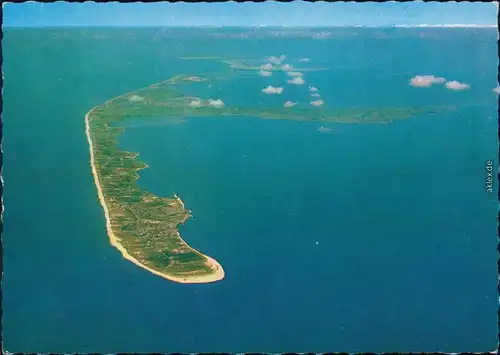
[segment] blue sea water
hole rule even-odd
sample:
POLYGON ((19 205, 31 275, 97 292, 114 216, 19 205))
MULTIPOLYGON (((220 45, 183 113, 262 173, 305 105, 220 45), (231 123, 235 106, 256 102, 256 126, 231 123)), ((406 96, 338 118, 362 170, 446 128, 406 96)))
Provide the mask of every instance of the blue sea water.
POLYGON ((491 91, 497 80, 496 30, 485 29, 348 29, 326 39, 296 38, 213 38, 182 30, 112 29, 7 30, 4 36, 4 207, 3 339, 5 349, 12 352, 110 353, 121 352, 290 352, 491 351, 497 347, 497 185, 493 193, 485 192, 486 160, 497 160, 497 95, 491 91), (317 86, 326 105, 338 107, 415 107, 433 105, 452 105, 456 110, 433 116, 422 115, 388 124, 336 124, 238 117, 186 118, 182 124, 166 124, 160 118, 147 125, 132 124, 120 138, 120 147, 137 153, 151 168, 141 171, 139 185, 162 197, 177 192, 195 216, 180 228, 186 242, 218 260, 224 267, 227 278, 214 284, 182 285, 163 280, 127 262, 108 242, 103 214, 90 171, 88 147, 84 132, 84 113, 112 97, 179 74, 228 70, 222 61, 179 60, 178 56, 215 55, 227 58, 263 58, 284 53, 293 66, 330 68, 305 73, 306 86, 291 87, 282 76, 227 80, 210 88, 202 85, 184 86, 186 94, 223 99, 227 105, 276 106, 289 99, 308 105, 307 85, 317 86), (409 87, 408 79, 418 74, 432 74, 471 84, 471 90, 456 92, 437 86, 425 89, 409 87), (283 85, 284 95, 268 96, 259 91, 267 85, 283 85), (296 58, 309 57, 310 63, 299 64, 296 58))

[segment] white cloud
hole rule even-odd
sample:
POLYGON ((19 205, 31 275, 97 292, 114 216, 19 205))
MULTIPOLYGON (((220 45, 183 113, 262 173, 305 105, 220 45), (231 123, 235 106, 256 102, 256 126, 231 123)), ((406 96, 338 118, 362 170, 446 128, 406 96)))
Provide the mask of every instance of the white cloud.
POLYGON ((314 92, 310 95, 313 97, 320 97, 320 94, 316 92, 314 92))
POLYGON ((144 98, 140 96, 134 94, 134 95, 129 96, 129 101, 137 102, 142 101, 144 101, 144 98))
POLYGON ((284 55, 279 56, 281 57, 276 57, 272 56, 268 58, 268 61, 276 65, 278 65, 282 63, 285 60, 286 56, 284 55))
POLYGON ((208 102, 209 105, 215 107, 220 107, 224 106, 224 102, 220 99, 215 100, 209 99, 208 102))
POLYGON ((422 28, 495 28, 498 26, 494 24, 417 24, 415 25, 395 25, 395 27, 400 27, 411 28, 415 27, 422 28))
POLYGON ((287 71, 287 75, 290 76, 295 77, 299 77, 303 76, 303 73, 299 72, 291 71, 287 71))
POLYGON ((271 70, 273 69, 273 65, 271 63, 267 63, 267 64, 261 66, 260 69, 265 70, 263 71, 271 70))
POLYGON ((312 104, 310 105, 317 106, 321 106, 325 103, 324 102, 323 100, 317 100, 309 102, 312 104))
POLYGON ((205 101, 198 99, 194 99, 189 102, 189 106, 192 107, 196 108, 208 106, 217 107, 222 107, 225 105, 224 104, 223 100, 219 99, 210 99, 206 101, 205 101))
POLYGON ((267 71, 261 70, 259 73, 260 77, 261 76, 267 77, 272 76, 272 72, 271 71, 267 71))
POLYGON ((310 61, 309 58, 303 58, 299 59, 299 62, 309 62, 310 61))
POLYGON ((194 107, 201 107, 203 106, 203 102, 200 100, 194 100, 189 102, 189 106, 194 107))
POLYGON ((292 107, 296 105, 297 103, 298 102, 287 101, 284 103, 284 107, 292 107))
POLYGON ((433 75, 418 75, 410 79, 410 85, 416 87, 429 87, 433 84, 438 84, 443 83, 447 80, 441 77, 437 77, 433 75))
POLYGON ((281 68, 281 69, 285 71, 289 71, 293 69, 294 68, 290 65, 288 64, 283 65, 281 68))
POLYGON ((305 82, 303 78, 301 77, 296 77, 292 79, 287 81, 289 84, 300 85, 304 84, 305 82))
POLYGON ((451 90, 463 90, 468 89, 471 87, 467 84, 458 82, 459 81, 450 81, 445 83, 446 87, 451 90))
POLYGON ((267 60, 274 64, 278 65, 282 63, 281 62, 279 58, 277 57, 270 57, 268 58, 267 59, 267 60))
POLYGON ((328 133, 332 132, 332 129, 327 127, 322 126, 318 128, 318 131, 321 133, 328 133))
POLYGON ((500 94, 500 86, 497 86, 497 87, 493 89, 493 92, 500 94))
POLYGON ((317 92, 320 90, 318 88, 311 86, 309 88, 310 93, 311 92, 317 92))
POLYGON ((313 34, 312 38, 317 39, 322 39, 331 37, 335 34, 333 32, 327 31, 321 31, 313 34))
POLYGON ((283 88, 281 87, 277 87, 269 86, 265 88, 261 91, 267 94, 281 94, 283 92, 283 88))
POLYGON ((281 63, 281 62, 279 58, 277 57, 271 56, 273 57, 269 57, 268 60, 270 62, 276 65, 282 64, 281 63))

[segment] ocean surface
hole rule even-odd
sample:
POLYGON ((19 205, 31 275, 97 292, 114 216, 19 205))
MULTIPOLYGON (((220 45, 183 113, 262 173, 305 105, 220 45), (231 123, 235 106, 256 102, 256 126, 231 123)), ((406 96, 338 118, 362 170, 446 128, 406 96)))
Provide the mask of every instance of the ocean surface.
POLYGON ((280 32, 234 29, 200 30, 130 29, 7 29, 4 34, 3 143, 4 219, 3 328, 4 348, 11 352, 63 353, 170 352, 322 352, 491 351, 497 348, 497 182, 492 193, 485 192, 486 160, 497 166, 497 83, 497 29, 323 29, 320 37, 302 30, 289 37, 280 32), (203 85, 182 86, 185 94, 223 100, 228 105, 272 107, 289 100, 309 104, 308 84, 318 87, 325 105, 333 107, 412 107, 444 105, 455 109, 439 115, 422 115, 388 124, 338 124, 237 117, 186 118, 177 125, 161 119, 132 121, 118 143, 124 149, 137 152, 150 168, 140 172, 139 185, 158 195, 169 196, 175 191, 194 215, 180 230, 187 243, 218 260, 225 268, 226 278, 219 283, 195 285, 173 284, 127 262, 109 242, 90 167, 83 116, 93 107, 113 97, 180 74, 228 72, 224 59, 260 59, 286 54, 285 62, 298 67, 325 67, 329 70, 305 72, 306 86, 288 86, 285 75, 225 80, 210 87, 203 85), (452 91, 441 85, 418 89, 407 84, 411 76, 430 74, 470 84, 470 90, 452 91), (264 95, 260 90, 268 85, 285 87, 283 95, 264 95), (181 60, 179 56, 221 56, 220 60, 181 60), (311 59, 307 64, 296 61, 304 57, 311 59))

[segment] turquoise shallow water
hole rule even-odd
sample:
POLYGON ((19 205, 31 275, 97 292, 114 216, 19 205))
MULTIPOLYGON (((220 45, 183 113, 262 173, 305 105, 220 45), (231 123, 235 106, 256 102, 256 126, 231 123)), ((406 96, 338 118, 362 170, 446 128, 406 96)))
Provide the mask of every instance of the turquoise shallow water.
MULTIPOLYGON (((229 352, 344 351, 488 351, 496 347, 497 272, 496 195, 484 192, 485 161, 496 157, 497 97, 491 90, 496 84, 496 33, 492 30, 422 30, 423 37, 405 29, 379 32, 362 30, 355 36, 321 40, 301 39, 303 46, 295 45, 296 39, 218 39, 211 42, 192 36, 181 42, 158 30, 60 30, 7 31, 4 40, 5 63, 4 112, 5 192, 3 334, 6 349, 15 352, 176 352, 225 351, 229 352), (291 58, 311 57, 311 65, 330 66, 330 71, 306 73, 307 83, 319 87, 326 104, 344 107, 455 105, 458 110, 437 116, 423 116, 383 125, 357 125, 265 120, 251 117, 189 118, 182 124, 166 125, 158 118, 150 125, 130 127, 120 138, 122 148, 138 152, 150 168, 141 172, 140 185, 161 196, 177 192, 194 215, 181 229, 182 236, 192 245, 220 261, 227 272, 223 282, 201 285, 179 285, 156 277, 123 260, 109 244, 90 169, 88 148, 84 133, 84 114, 92 107, 112 97, 183 72, 227 70, 223 64, 177 60, 176 55, 219 55, 233 57, 264 57, 284 53, 291 58), (470 83, 472 90, 454 93, 441 87, 418 90, 407 86, 409 77, 419 74, 434 74, 470 83)), ((259 95, 267 79, 258 78, 226 81, 214 87, 183 87, 187 94, 220 97, 228 104, 279 105, 285 98, 259 95)), ((307 102, 306 87, 282 86, 291 99, 307 102)), ((273 76, 276 85, 285 82, 283 77, 273 76)))

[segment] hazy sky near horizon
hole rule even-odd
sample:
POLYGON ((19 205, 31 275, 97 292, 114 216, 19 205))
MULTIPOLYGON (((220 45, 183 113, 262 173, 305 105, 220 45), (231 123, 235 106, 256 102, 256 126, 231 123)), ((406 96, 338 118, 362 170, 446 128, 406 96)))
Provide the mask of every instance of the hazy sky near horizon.
POLYGON ((33 2, 4 4, 4 26, 31 27, 75 26, 252 26, 258 25, 277 26, 368 26, 465 24, 470 25, 497 25, 497 8, 495 3, 458 3, 454 2, 442 3, 438 2, 426 3, 418 1, 404 3, 400 2, 388 2, 384 3, 326 2, 309 3, 301 1, 282 3, 269 1, 262 3, 247 2, 243 3, 230 2, 222 3, 187 3, 183 2, 173 3, 160 2, 156 3, 97 3, 93 2, 77 3, 58 2, 54 3, 41 3, 33 2))

